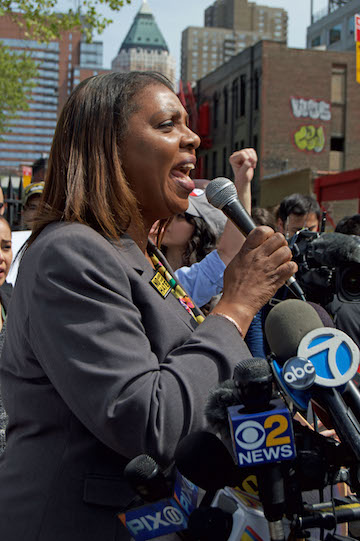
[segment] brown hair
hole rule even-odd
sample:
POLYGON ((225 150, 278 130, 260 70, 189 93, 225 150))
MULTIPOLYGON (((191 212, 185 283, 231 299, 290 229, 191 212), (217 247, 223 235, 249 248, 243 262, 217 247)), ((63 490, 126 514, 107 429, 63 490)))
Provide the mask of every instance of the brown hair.
POLYGON ((2 215, 0 215, 0 222, 1 222, 5 223, 8 227, 10 231, 11 234, 12 232, 11 227, 7 219, 2 215))
POLYGON ((79 84, 68 98, 58 121, 50 153, 44 190, 33 233, 28 242, 28 247, 47 224, 56 221, 78 222, 89 226, 110 238, 117 238, 129 228, 130 221, 135 221, 138 225, 143 224, 136 199, 129 182, 125 177, 121 163, 121 143, 126 133, 130 116, 137 110, 136 95, 148 85, 163 85, 173 91, 173 87, 166 77, 154 72, 132 72, 130 73, 108 73, 89 78, 79 84))

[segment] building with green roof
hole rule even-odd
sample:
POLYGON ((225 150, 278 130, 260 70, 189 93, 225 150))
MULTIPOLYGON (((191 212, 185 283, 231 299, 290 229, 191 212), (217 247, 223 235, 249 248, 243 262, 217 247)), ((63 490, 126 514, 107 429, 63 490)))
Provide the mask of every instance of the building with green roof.
POLYGON ((169 52, 167 44, 157 24, 149 6, 147 0, 143 0, 141 7, 134 20, 121 46, 117 55, 112 62, 112 68, 114 71, 127 72, 136 70, 141 71, 157 71, 168 77, 173 84, 175 84, 175 61, 169 52))

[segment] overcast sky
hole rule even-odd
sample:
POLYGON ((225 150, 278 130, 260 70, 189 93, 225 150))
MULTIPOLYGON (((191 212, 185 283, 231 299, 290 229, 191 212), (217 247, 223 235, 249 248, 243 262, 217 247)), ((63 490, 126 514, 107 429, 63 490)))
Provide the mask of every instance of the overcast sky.
MULTIPOLYGON (((187 26, 204 26, 204 10, 215 1, 213 0, 148 0, 150 8, 176 62, 178 74, 179 70, 181 41, 181 33, 187 26)), ((132 0, 130 5, 125 4, 123 8, 115 15, 108 11, 102 11, 115 21, 99 36, 94 39, 103 41, 104 47, 104 68, 110 68, 112 59, 116 56, 121 44, 142 4, 142 0, 132 0)), ((310 0, 258 0, 255 4, 284 8, 288 13, 288 47, 304 48, 306 43, 306 29, 310 22, 310 0)), ((318 11, 327 6, 327 0, 314 0, 314 11, 318 11)))

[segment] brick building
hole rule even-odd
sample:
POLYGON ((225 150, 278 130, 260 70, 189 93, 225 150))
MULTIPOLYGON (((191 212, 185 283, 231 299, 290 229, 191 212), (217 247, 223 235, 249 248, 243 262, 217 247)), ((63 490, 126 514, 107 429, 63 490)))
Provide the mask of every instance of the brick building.
MULTIPOLYGON (((355 53, 312 50, 290 49, 283 44, 272 41, 262 41, 233 57, 230 61, 199 81, 196 90, 199 109, 197 130, 203 138, 198 175, 205 178, 211 178, 222 175, 231 176, 228 157, 234 150, 249 146, 256 148, 259 158, 253 189, 255 203, 270 206, 277 201, 277 185, 283 191, 284 187, 281 182, 273 184, 272 179, 286 173, 302 170, 327 173, 360 168, 360 124, 359 120, 360 100, 360 88, 355 79, 355 53)), ((307 194, 311 189, 311 182, 306 181, 302 191, 307 194)))
POLYGON ((29 96, 29 111, 19 111, 16 117, 9 121, 10 132, 3 135, 0 141, 0 172, 5 175, 10 172, 21 174, 21 165, 30 165, 36 160, 49 154, 52 139, 58 116, 71 90, 82 80, 89 76, 102 72, 102 42, 83 43, 80 31, 64 32, 60 39, 47 43, 42 43, 26 38, 23 30, 8 16, 1 16, 0 21, 0 41, 14 51, 27 51, 38 63, 38 75, 35 81, 36 85, 29 96))

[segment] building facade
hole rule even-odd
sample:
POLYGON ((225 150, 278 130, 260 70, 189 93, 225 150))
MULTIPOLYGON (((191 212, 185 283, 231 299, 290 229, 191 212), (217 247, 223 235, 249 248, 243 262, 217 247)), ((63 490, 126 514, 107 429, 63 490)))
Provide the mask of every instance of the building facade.
POLYGON ((239 31, 251 31, 270 35, 272 39, 283 41, 287 41, 287 14, 284 9, 258 5, 247 0, 217 0, 205 10, 205 26, 231 29, 239 31))
POLYGON ((250 3, 246 0, 218 0, 205 10, 205 27, 188 27, 182 32, 181 55, 181 78, 184 84, 189 81, 193 83, 227 61, 233 56, 262 39, 278 40, 287 43, 287 12, 280 8, 271 8, 250 3))
POLYGON ((4 174, 11 173, 21 174, 21 167, 30 165, 36 160, 49 154, 52 140, 58 116, 68 96, 72 90, 82 79, 95 74, 102 68, 102 42, 83 43, 80 31, 64 32, 60 38, 47 44, 31 40, 26 38, 23 30, 7 16, 2 16, 0 20, 0 41, 14 51, 25 51, 38 62, 38 74, 35 80, 36 85, 29 96, 29 111, 19 111, 15 118, 9 120, 8 126, 10 131, 2 135, 0 142, 0 172, 4 174))
POLYGON ((333 0, 329 0, 327 8, 312 15, 312 23, 307 29, 307 48, 318 48, 341 51, 350 50, 355 51, 355 36, 354 38, 355 22, 354 15, 360 13, 360 0, 343 0, 339 1, 333 0))
POLYGON ((231 170, 228 160, 229 155, 235 150, 246 147, 253 147, 257 150, 259 162, 253 187, 254 202, 266 206, 275 204, 277 195, 273 190, 267 191, 267 186, 273 186, 271 179, 285 173, 308 169, 317 172, 327 173, 360 168, 360 127, 358 112, 360 108, 360 92, 355 77, 355 54, 348 52, 290 49, 284 44, 268 41, 261 41, 234 57, 226 64, 199 81, 196 88, 199 110, 197 130, 204 139, 199 152, 200 160, 199 178, 212 178, 218 176, 231 176, 231 170), (270 194, 275 201, 263 200, 264 193, 270 194))
POLYGON ((169 52, 168 47, 151 11, 148 3, 144 0, 142 5, 134 20, 132 25, 123 42, 120 47, 119 52, 112 62, 112 70, 121 72, 140 71, 157 71, 165 75, 175 86, 175 61, 169 52))

